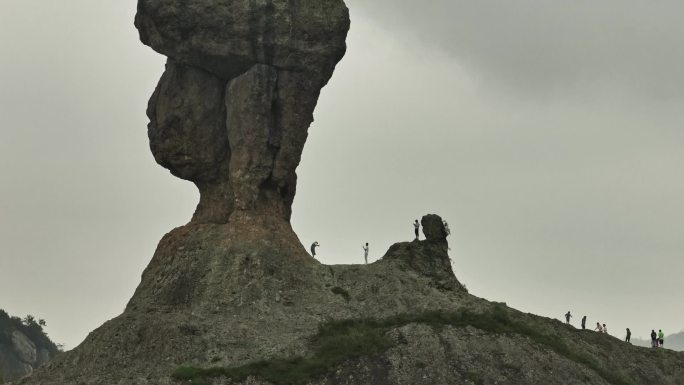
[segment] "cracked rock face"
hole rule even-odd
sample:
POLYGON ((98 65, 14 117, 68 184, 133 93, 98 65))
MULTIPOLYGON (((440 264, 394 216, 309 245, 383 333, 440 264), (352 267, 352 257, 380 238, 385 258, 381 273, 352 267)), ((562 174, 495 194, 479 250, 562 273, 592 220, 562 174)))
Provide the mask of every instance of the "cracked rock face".
POLYGON ((166 69, 148 105, 150 147, 157 162, 178 177, 194 182, 200 191, 200 202, 193 218, 194 223, 227 223, 235 211, 268 216, 289 220, 296 187, 296 169, 298 165, 321 88, 328 82, 337 63, 346 51, 345 41, 350 22, 347 8, 342 0, 306 0, 294 2, 285 0, 139 0, 135 23, 143 42, 169 58, 166 69))

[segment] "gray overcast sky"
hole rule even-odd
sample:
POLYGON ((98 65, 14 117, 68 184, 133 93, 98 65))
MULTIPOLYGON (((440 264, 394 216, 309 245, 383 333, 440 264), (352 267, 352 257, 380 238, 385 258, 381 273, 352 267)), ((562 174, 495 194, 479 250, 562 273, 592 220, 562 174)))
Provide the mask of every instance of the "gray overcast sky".
MULTIPOLYGON (((412 239, 412 220, 432 211, 448 219, 452 229, 451 252, 457 277, 476 295, 555 319, 572 309, 575 323, 586 313, 590 324, 600 321, 621 338, 625 326, 644 338, 653 327, 676 333, 684 328, 681 281, 684 219, 684 107, 684 4, 680 1, 561 1, 347 0, 353 16, 347 55, 323 92, 298 173, 300 177, 292 224, 305 246, 318 239, 323 263, 361 263, 363 243, 370 242, 372 260, 380 258, 392 242, 412 239)), ((76 0, 0 0, 0 307, 15 315, 33 314, 47 320, 51 337, 72 349, 93 329, 122 311, 163 233, 188 221, 198 198, 195 188, 156 165, 147 146, 145 106, 163 69, 164 58, 140 44, 132 23, 136 1, 76 0)))

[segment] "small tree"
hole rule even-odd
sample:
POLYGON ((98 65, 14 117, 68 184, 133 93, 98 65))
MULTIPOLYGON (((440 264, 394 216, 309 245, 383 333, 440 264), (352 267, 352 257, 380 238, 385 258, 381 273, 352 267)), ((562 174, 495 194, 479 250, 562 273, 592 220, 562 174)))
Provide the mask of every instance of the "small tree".
POLYGON ((27 314, 23 320, 23 322, 26 326, 30 326, 36 324, 36 321, 34 316, 29 314, 28 316, 27 314))
POLYGON ((39 319, 38 324, 43 327, 46 327, 46 321, 43 319, 39 319))

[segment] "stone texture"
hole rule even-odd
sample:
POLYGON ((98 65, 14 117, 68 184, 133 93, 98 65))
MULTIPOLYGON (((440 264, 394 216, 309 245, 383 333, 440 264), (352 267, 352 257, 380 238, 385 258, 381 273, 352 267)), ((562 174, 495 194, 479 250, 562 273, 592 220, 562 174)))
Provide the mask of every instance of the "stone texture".
POLYGON ((156 161, 180 178, 192 181, 203 182, 215 180, 219 175, 220 165, 229 155, 228 140, 223 99, 225 85, 224 81, 205 71, 169 60, 164 73, 148 105, 147 113, 150 120, 148 131, 151 149, 156 161))
POLYGON ((267 65, 256 65, 247 72, 229 82, 226 93, 227 115, 227 124, 229 128, 229 141, 232 153, 230 161, 230 179, 235 187, 235 199, 236 209, 245 211, 256 210, 257 202, 259 198, 261 187, 269 178, 272 173, 274 159, 280 140, 278 129, 273 108, 278 75, 275 68, 267 65))
POLYGON ((346 49, 345 40, 349 24, 348 11, 342 0, 281 1, 215 0, 139 0, 136 22, 142 41, 170 58, 166 69, 148 105, 150 147, 158 163, 170 170, 173 175, 194 182, 200 191, 200 201, 192 221, 203 223, 227 223, 234 211, 248 211, 254 214, 274 216, 289 220, 296 187, 296 173, 320 90, 327 82, 346 49))
POLYGON ((264 64, 288 71, 319 74, 316 79, 324 84, 329 79, 337 62, 343 57, 346 49, 345 39, 350 22, 347 8, 342 0, 139 0, 135 23, 143 43, 165 55, 214 73, 227 80, 234 78, 257 64, 264 64))
POLYGON ((446 241, 447 235, 442 218, 437 215, 433 214, 428 214, 421 219, 421 223, 423 230, 423 232, 427 240, 432 241, 439 241, 444 242, 446 241))
POLYGON ((27 364, 32 365, 37 364, 37 357, 38 353, 35 345, 29 338, 19 331, 16 330, 12 332, 12 341, 14 349, 19 359, 27 364))

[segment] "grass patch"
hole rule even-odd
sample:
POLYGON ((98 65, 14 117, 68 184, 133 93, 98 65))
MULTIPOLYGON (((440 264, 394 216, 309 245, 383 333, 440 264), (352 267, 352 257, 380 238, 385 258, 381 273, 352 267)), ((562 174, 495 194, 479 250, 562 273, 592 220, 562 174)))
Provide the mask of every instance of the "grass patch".
MULTIPOLYGON (((358 319, 331 321, 321 324, 317 334, 313 337, 310 356, 285 359, 278 358, 254 362, 238 367, 217 367, 209 368, 179 367, 172 375, 173 379, 185 381, 195 385, 205 385, 209 379, 223 377, 236 381, 242 381, 252 375, 277 385, 296 385, 303 384, 333 371, 344 361, 358 357, 379 355, 395 345, 394 341, 387 337, 387 331, 412 323, 423 323, 438 328, 446 326, 460 327, 471 326, 489 332, 500 334, 517 334, 527 336, 534 341, 549 348, 561 356, 586 366, 613 385, 635 385, 631 381, 600 367, 592 357, 584 353, 573 350, 559 336, 543 333, 526 323, 512 320, 505 305, 495 304, 490 311, 483 313, 476 313, 465 310, 450 312, 428 312, 416 314, 404 314, 382 319, 358 319)), ((478 384, 481 378, 472 378, 478 384)))
POLYGON ((342 296, 348 303, 350 300, 350 296, 348 292, 348 291, 343 288, 339 287, 336 286, 331 289, 331 292, 337 295, 338 295, 342 296))
POLYGON ((236 381, 241 381, 250 376, 257 376, 274 384, 280 385, 301 384, 334 370, 339 364, 351 358, 376 355, 385 351, 394 344, 385 334, 387 329, 379 327, 375 321, 369 320, 352 320, 325 323, 321 325, 313 343, 314 354, 309 357, 297 357, 289 359, 275 359, 260 361, 237 367, 224 368, 218 367, 204 369, 189 367, 180 367, 172 375, 173 379, 189 381, 193 384, 202 384, 211 378, 226 377, 236 381))

